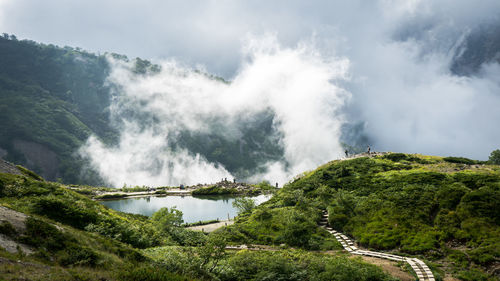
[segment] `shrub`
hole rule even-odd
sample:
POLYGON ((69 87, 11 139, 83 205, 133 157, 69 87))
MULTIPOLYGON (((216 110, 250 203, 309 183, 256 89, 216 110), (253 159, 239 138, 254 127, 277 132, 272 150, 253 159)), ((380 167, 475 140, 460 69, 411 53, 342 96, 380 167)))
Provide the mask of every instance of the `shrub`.
POLYGON ((255 200, 254 200, 250 198, 238 197, 240 198, 237 198, 233 201, 232 206, 236 208, 238 210, 238 214, 243 214, 250 213, 256 206, 255 200))
POLYGON ((477 161, 462 157, 444 157, 443 160, 447 162, 461 164, 465 164, 470 165, 477 164, 477 161))
POLYGON ((39 181, 43 181, 44 179, 40 176, 38 175, 34 172, 23 167, 24 166, 17 165, 16 166, 21 172, 23 174, 31 178, 39 181))
POLYGON ((98 215, 97 212, 84 206, 80 206, 73 200, 68 199, 70 198, 57 197, 52 195, 39 198, 34 202, 33 211, 37 214, 48 217, 55 220, 83 230, 89 223, 96 223, 98 219, 98 215))
POLYGON ((159 237, 153 233, 151 233, 152 229, 149 229, 150 231, 138 225, 134 225, 127 222, 116 219, 102 219, 96 224, 91 223, 85 227, 85 230, 98 233, 104 236, 115 239, 122 242, 126 243, 138 248, 144 248, 154 246, 159 244, 159 237))
POLYGON ((20 237, 20 241, 36 248, 40 248, 48 250, 50 252, 54 252, 63 249, 65 246, 66 238, 63 233, 54 226, 41 220, 29 216, 26 220, 26 229, 25 233, 20 237))
POLYGON ((133 267, 128 270, 124 271, 119 274, 119 280, 128 281, 187 281, 192 279, 170 272, 160 266, 144 265, 139 267, 133 267))
POLYGON ((6 221, 2 221, 0 224, 0 234, 4 234, 8 236, 13 237, 17 234, 17 232, 10 222, 6 221))
POLYGON ((95 199, 100 200, 114 199, 123 198, 129 196, 126 194, 122 194, 119 193, 115 194, 105 194, 96 196, 95 199))
POLYGON ((459 272, 457 277, 461 280, 468 281, 486 281, 490 280, 486 274, 477 269, 470 269, 472 270, 463 271, 459 272))
POLYGON ((287 219, 290 221, 283 227, 285 227, 282 233, 283 238, 284 242, 291 246, 308 247, 313 231, 317 226, 302 215, 294 214, 291 218, 287 219))
POLYGON ((95 266, 99 258, 98 254, 89 248, 73 244, 68 247, 62 251, 58 253, 57 258, 60 265, 67 266, 71 265, 88 266, 95 266))

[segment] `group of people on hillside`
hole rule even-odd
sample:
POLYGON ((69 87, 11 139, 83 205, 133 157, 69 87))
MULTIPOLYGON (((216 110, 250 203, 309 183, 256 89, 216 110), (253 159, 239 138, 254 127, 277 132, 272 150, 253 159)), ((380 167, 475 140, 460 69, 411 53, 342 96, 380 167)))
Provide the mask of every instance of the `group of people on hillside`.
MULTIPOLYGON (((347 148, 345 151, 345 154, 346 158, 349 157, 349 152, 347 148)), ((371 149, 369 145, 367 147, 367 153, 370 154, 371 154, 371 149)))

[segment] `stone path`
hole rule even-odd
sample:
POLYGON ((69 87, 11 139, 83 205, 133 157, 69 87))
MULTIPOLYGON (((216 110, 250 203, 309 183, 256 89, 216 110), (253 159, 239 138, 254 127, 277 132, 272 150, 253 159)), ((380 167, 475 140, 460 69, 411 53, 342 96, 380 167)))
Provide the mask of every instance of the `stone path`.
POLYGON ((332 229, 328 224, 328 213, 324 210, 323 216, 319 224, 329 232, 334 235, 338 242, 340 242, 345 250, 352 254, 359 255, 368 256, 386 259, 394 261, 403 262, 407 262, 415 272, 419 280, 436 281, 431 271, 426 264, 422 261, 416 258, 409 258, 391 254, 372 251, 363 250, 356 247, 355 243, 349 238, 343 234, 332 229))

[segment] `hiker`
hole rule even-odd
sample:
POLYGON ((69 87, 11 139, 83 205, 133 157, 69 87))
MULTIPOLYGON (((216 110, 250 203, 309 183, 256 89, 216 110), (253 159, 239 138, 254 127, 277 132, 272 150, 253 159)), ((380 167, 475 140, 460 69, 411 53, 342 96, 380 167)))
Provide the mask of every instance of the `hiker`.
POLYGON ((371 149, 369 145, 367 146, 368 148, 367 149, 367 153, 370 154, 371 153, 371 149))
POLYGON ((345 153, 347 159, 348 156, 348 150, 346 148, 345 153))

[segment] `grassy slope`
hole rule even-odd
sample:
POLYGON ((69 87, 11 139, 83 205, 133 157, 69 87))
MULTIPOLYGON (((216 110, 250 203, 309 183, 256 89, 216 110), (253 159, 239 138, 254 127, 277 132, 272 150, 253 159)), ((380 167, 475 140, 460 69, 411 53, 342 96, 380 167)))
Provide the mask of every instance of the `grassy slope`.
POLYGON ((188 230, 175 228, 168 233, 162 232, 146 217, 122 213, 111 210, 87 198, 56 183, 40 181, 36 175, 31 177, 31 173, 21 176, 0 173, 0 204, 30 215, 26 222, 26 231, 22 233, 15 232, 4 223, 0 224, 0 231, 18 241, 32 246, 36 251, 34 255, 12 254, 0 249, 0 280, 81 280, 193 280, 197 279, 210 280, 216 279, 227 280, 261 280, 265 279, 300 280, 308 279, 323 280, 394 280, 379 268, 357 260, 348 259, 343 255, 335 256, 297 251, 284 250, 272 253, 243 251, 236 253, 222 254, 220 262, 216 262, 213 257, 211 239, 221 239, 216 233, 203 240, 188 230), (249 260, 254 266, 248 268, 249 260))
MULTIPOLYGON (((109 89, 103 85, 109 68, 105 56, 99 56, 68 47, 60 48, 53 45, 46 45, 27 40, 19 41, 0 37, 0 129, 3 133, 0 137, 0 146, 8 151, 7 160, 25 165, 30 162, 13 145, 14 140, 22 140, 41 144, 55 153, 59 161, 58 174, 64 181, 73 183, 84 182, 96 184, 95 175, 90 175, 86 178, 81 173, 83 162, 75 159, 75 152, 84 142, 90 134, 94 133, 107 140, 113 139, 117 135, 109 125, 108 114, 105 109, 109 103, 109 89)), ((30 168, 40 172, 40 168, 32 165, 30 168)))
POLYGON ((438 271, 452 274, 464 280, 496 280, 495 271, 499 264, 500 250, 500 212, 500 166, 484 165, 467 159, 398 154, 389 155, 371 158, 366 157, 344 161, 334 161, 322 166, 287 185, 269 201, 248 214, 239 217, 237 223, 224 231, 227 238, 237 243, 242 243, 287 244, 308 249, 325 249, 338 247, 324 231, 313 227, 319 219, 319 213, 322 208, 328 208, 330 215, 330 223, 334 228, 352 236, 364 246, 370 248, 395 251, 403 254, 418 255, 434 262, 441 267, 438 271), (478 163, 472 165, 461 163, 478 163))
MULTIPOLYGON (((0 272, 1 280, 10 280, 22 277, 28 280, 101 280, 134 280, 137 276, 134 270, 139 268, 147 273, 151 261, 140 253, 139 249, 158 245, 175 244, 169 237, 161 237, 150 221, 144 217, 114 211, 77 193, 62 187, 58 184, 40 181, 30 177, 0 173, 0 205, 31 215, 26 222, 26 230, 23 234, 15 232, 5 223, 0 224, 0 232, 6 234, 19 242, 29 245, 36 250, 35 254, 27 256, 21 253, 12 254, 0 249, 0 272)), ((181 276, 160 270, 162 277, 156 280, 176 280, 188 280, 181 276)))

